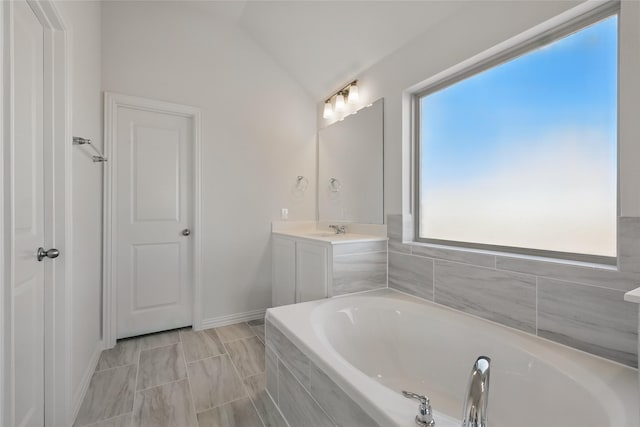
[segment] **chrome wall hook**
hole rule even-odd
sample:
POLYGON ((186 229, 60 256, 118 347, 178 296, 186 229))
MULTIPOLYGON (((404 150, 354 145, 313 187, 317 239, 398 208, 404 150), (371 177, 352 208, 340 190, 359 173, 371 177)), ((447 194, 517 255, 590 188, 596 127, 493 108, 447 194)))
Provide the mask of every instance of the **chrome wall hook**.
POLYGON ((103 154, 98 151, 96 147, 92 144, 91 139, 73 136, 73 145, 89 145, 96 154, 91 157, 94 163, 102 162, 106 162, 107 158, 103 154))
POLYGON ((305 191, 308 186, 308 180, 306 177, 299 175, 301 176, 297 176, 296 181, 296 187, 298 190, 305 191))

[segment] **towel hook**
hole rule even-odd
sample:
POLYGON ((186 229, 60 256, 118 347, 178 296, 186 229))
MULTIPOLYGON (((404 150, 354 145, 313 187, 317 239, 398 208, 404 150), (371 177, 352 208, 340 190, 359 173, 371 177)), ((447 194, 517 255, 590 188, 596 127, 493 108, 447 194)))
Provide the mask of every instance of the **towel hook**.
POLYGON ((93 163, 105 162, 108 160, 103 154, 98 151, 96 147, 92 144, 91 139, 80 137, 73 136, 73 145, 89 145, 96 154, 92 156, 93 163))
POLYGON ((336 178, 331 177, 329 181, 329 188, 331 192, 339 192, 342 186, 341 182, 336 178))
POLYGON ((297 176, 296 183, 296 187, 298 190, 305 191, 308 186, 308 179, 303 176, 297 176))

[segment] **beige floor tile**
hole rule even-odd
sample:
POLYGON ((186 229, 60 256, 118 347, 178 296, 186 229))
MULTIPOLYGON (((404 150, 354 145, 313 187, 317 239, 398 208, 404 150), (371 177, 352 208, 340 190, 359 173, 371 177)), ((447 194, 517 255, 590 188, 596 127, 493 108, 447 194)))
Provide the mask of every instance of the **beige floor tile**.
POLYGON ((128 365, 94 373, 88 389, 76 419, 75 426, 83 426, 131 412, 133 407, 134 392, 137 368, 137 365, 128 365))
POLYGON ((177 343, 172 345, 141 351, 140 356, 140 368, 138 376, 138 380, 137 389, 140 390, 178 380, 183 379, 187 377, 184 358, 181 343, 177 343))
POLYGON ((91 424, 86 427, 131 427, 132 419, 132 413, 128 413, 117 417, 91 424))
POLYGON ((105 350, 101 354, 95 371, 100 371, 106 369, 133 364, 137 364, 138 360, 140 343, 138 339, 133 338, 131 339, 118 340, 114 348, 105 350))
POLYGON ((236 373, 231 361, 227 355, 221 355, 188 364, 189 379, 192 390, 196 412, 201 412, 223 404, 246 396, 246 392, 242 383, 236 373))
POLYGON ((157 347, 165 346, 177 343, 180 341, 179 333, 178 330, 170 330, 172 331, 167 331, 146 335, 140 337, 141 345, 140 349, 144 350, 157 347))
POLYGON ((193 407, 190 395, 188 380, 182 380, 137 392, 135 403, 133 423, 133 427, 198 427, 196 416, 193 407))
POLYGON ((197 416, 199 427, 264 427, 250 399, 244 398, 212 409, 198 414, 197 416))
POLYGON ((250 327, 245 323, 240 323, 231 325, 215 328, 215 330, 219 337, 222 342, 224 343, 235 340, 249 337, 254 336, 254 333, 250 327))
POLYGON ((102 353, 88 391, 74 426, 103 427, 170 427, 197 427, 200 420, 201 426, 250 427, 270 426, 287 427, 285 422, 264 389, 264 369, 265 359, 264 346, 259 337, 264 335, 264 326, 261 321, 243 323, 197 332, 190 328, 168 331, 119 341, 115 348, 102 353), (245 377, 244 383, 238 375, 245 377))
POLYGON ((225 349, 214 330, 211 334, 206 333, 203 331, 194 331, 190 329, 185 329, 180 331, 182 345, 187 362, 189 362, 219 355, 225 353, 225 349))
POLYGON ((232 361, 242 378, 259 374, 265 372, 265 353, 264 346, 260 340, 256 337, 252 337, 246 339, 236 340, 225 344, 232 361))

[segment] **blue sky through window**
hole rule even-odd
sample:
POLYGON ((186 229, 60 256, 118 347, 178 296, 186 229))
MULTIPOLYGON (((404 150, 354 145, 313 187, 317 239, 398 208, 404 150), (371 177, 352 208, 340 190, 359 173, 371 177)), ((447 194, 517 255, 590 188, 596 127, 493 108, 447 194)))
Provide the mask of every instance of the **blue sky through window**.
POLYGON ((617 16, 613 16, 548 45, 421 98, 421 142, 421 237, 548 250, 615 256, 616 179, 617 165, 617 16))

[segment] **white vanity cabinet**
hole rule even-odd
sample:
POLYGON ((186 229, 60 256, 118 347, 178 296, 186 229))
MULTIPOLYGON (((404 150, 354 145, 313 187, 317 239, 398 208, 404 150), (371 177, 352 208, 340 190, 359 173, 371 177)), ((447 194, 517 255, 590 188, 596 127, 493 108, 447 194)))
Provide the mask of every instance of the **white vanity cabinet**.
POLYGON ((296 239, 273 235, 272 241, 272 306, 278 306, 292 304, 296 302, 296 239))
POLYGON ((326 298, 328 294, 330 273, 331 243, 315 242, 308 240, 272 235, 272 306, 278 306, 326 298))
POLYGON ((351 293, 383 288, 387 286, 387 236, 350 233, 346 234, 336 234, 312 229, 301 232, 290 232, 277 231, 272 233, 272 307, 321 299, 351 293))
POLYGON ((312 243, 307 241, 299 240, 296 243, 296 302, 304 302, 326 298, 329 294, 329 264, 331 244, 319 243, 312 243))

